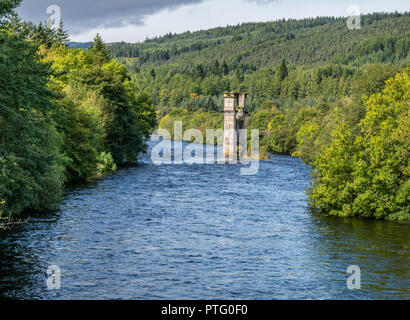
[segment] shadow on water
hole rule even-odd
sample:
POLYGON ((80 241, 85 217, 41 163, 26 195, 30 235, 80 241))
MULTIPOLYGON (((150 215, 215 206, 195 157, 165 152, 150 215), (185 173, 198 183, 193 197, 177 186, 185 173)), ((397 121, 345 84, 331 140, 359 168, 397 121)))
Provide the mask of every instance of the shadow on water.
MULTIPOLYGON (((333 271, 338 270, 342 274, 346 275, 346 270, 349 265, 356 265, 361 268, 362 290, 353 296, 357 298, 370 295, 374 298, 387 299, 410 298, 410 225, 406 225, 369 219, 353 218, 342 218, 322 215, 317 213, 311 213, 315 220, 315 233, 319 236, 316 238, 315 253, 318 259, 326 258, 330 268, 333 271)), ((352 292, 344 291, 348 298, 352 298, 352 292)))
MULTIPOLYGON (((32 298, 39 297, 46 286, 46 275, 47 265, 43 263, 44 256, 38 250, 38 239, 32 236, 36 229, 52 232, 53 227, 59 218, 59 212, 49 212, 35 215, 35 219, 27 216, 28 222, 14 226, 10 229, 0 230, 0 299, 21 298, 32 298), (43 286, 38 286, 39 283, 43 283, 43 286)), ((45 253, 50 256, 50 252, 43 252, 45 253)), ((40 247, 44 248, 44 242, 40 247)))

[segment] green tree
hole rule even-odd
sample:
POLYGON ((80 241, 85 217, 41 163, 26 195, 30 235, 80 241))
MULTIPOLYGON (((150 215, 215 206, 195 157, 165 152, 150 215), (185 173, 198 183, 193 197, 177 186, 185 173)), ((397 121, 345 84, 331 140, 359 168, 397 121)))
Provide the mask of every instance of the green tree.
POLYGON ((219 61, 217 60, 215 60, 213 66, 212 64, 211 73, 215 75, 220 75, 221 71, 219 61))
POLYGON ((14 8, 18 7, 20 5, 21 1, 22 0, 2 0, 0 3, 0 25, 4 24, 6 21, 6 19, 10 17, 13 13, 14 8))
POLYGON ((226 60, 223 60, 222 67, 221 65, 222 73, 225 76, 229 74, 229 68, 227 64, 226 60))
POLYGON ((108 51, 100 35, 98 33, 94 39, 92 44, 88 50, 88 57, 90 57, 91 58, 93 63, 100 66, 110 61, 110 56, 108 51))
POLYGON ((327 147, 323 148, 314 164, 314 176, 313 188, 310 194, 310 200, 313 207, 334 215, 345 216, 358 216, 399 221, 410 221, 409 193, 410 163, 409 157, 410 151, 410 115, 409 111, 410 99, 409 95, 410 89, 409 68, 389 80, 383 91, 370 96, 366 102, 366 114, 360 125, 361 133, 358 137, 354 135, 351 128, 343 121, 333 132, 333 142, 327 147))
POLYGON ((205 72, 202 64, 197 64, 199 65, 196 65, 194 72, 194 76, 201 79, 205 77, 205 72))
POLYGON ((56 41, 61 44, 62 44, 69 41, 69 36, 68 32, 64 29, 63 21, 61 20, 58 28, 56 32, 56 41))
MULTIPOLYGON (((141 109, 138 103, 143 102, 135 97, 135 92, 130 83, 130 78, 125 66, 116 61, 109 58, 106 48, 102 41, 101 37, 97 36, 93 47, 88 50, 87 56, 92 63, 92 67, 81 71, 78 75, 78 81, 88 86, 94 90, 105 99, 102 112, 102 125, 104 129, 103 143, 106 151, 111 154, 116 164, 119 165, 136 162, 139 154, 145 150, 145 146, 144 141, 147 137, 145 125, 143 131, 140 126, 139 119, 145 111, 141 109)), ((148 100, 144 100, 145 105, 148 109, 144 117, 153 117, 155 120, 155 116, 151 111, 151 106, 148 100)), ((149 118, 145 123, 153 123, 149 118)))
POLYGON ((282 81, 288 76, 288 70, 285 59, 282 59, 281 63, 279 67, 278 74, 278 76, 281 82, 282 81))
MULTIPOLYGON (((10 35, 0 31, 0 55, 3 59, 0 68, 0 215, 16 216, 25 210, 36 210, 53 209, 57 207, 62 193, 62 185, 64 181, 62 156, 60 152, 61 140, 55 129, 50 113, 56 106, 51 103, 53 93, 46 87, 49 71, 47 65, 37 62, 36 47, 16 35, 10 35)), ((10 11, 5 10, 5 5, 3 1, 0 10, 3 14, 10 11)), ((6 4, 17 3, 16 1, 7 1, 6 4)), ((11 8, 10 4, 7 8, 11 8)))

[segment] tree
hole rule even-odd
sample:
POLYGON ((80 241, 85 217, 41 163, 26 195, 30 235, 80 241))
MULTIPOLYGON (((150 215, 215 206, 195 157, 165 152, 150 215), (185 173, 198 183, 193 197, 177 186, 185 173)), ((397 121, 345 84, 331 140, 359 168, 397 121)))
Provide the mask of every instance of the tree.
POLYGON ((222 67, 222 72, 224 76, 229 74, 229 68, 226 61, 227 60, 223 60, 222 67))
POLYGON ((17 35, 18 34, 23 34, 24 24, 17 14, 11 14, 6 24, 5 25, 5 29, 17 35))
POLYGON ((386 82, 386 87, 380 92, 369 97, 366 102, 366 117, 361 121, 362 136, 358 137, 356 143, 360 148, 355 174, 354 186, 357 196, 351 207, 353 214, 397 221, 410 221, 410 110, 410 69, 408 68, 386 82))
POLYGON ((144 142, 147 137, 146 130, 153 130, 152 126, 147 129, 147 122, 151 125, 153 121, 147 120, 147 117, 155 119, 155 114, 151 111, 151 105, 148 100, 140 100, 135 97, 135 91, 130 84, 130 78, 127 70, 124 65, 115 60, 110 59, 101 38, 97 35, 93 47, 88 50, 86 55, 91 63, 90 68, 84 69, 78 74, 77 81, 90 88, 95 91, 104 98, 105 102, 102 106, 102 125, 104 130, 103 143, 106 152, 110 153, 117 165, 122 165, 130 163, 135 163, 139 154, 145 150, 145 146, 144 142), (139 107, 141 101, 148 110, 144 110, 139 107))
POLYGON ((98 34, 97 34, 92 44, 88 50, 88 56, 92 59, 93 63, 100 66, 110 61, 110 56, 105 44, 104 43, 100 35, 98 34))
POLYGON ((288 76, 288 69, 286 64, 285 59, 282 59, 279 69, 278 74, 279 79, 282 81, 288 76))
POLYGON ((197 64, 194 71, 194 75, 196 78, 200 78, 201 79, 205 77, 205 72, 203 67, 202 64, 197 64))
POLYGON ((354 75, 355 79, 353 87, 354 92, 360 98, 364 95, 368 97, 369 96, 382 90, 384 86, 386 81, 395 74, 399 70, 391 65, 370 64, 366 65, 354 75))
POLYGON ((213 65, 211 69, 212 74, 217 75, 219 75, 221 73, 219 61, 217 60, 215 60, 213 65))
POLYGON ((51 47, 56 41, 56 31, 45 24, 41 22, 37 25, 30 22, 24 22, 22 26, 22 30, 20 33, 20 35, 25 37, 36 45, 39 46, 43 46, 47 49, 51 48, 51 47))
MULTIPOLYGON (((2 59, 0 66, 0 201, 0 215, 13 217, 26 210, 38 210, 53 209, 57 207, 62 194, 62 185, 64 181, 63 157, 60 151, 61 139, 56 130, 50 114, 56 106, 51 103, 53 94, 47 87, 47 80, 50 74, 48 66, 38 62, 36 52, 37 48, 17 35, 0 32, 0 55, 2 59)), ((4 1, 0 10, 4 15, 4 1)))
POLYGON ((13 13, 14 8, 18 7, 20 5, 21 1, 22 0, 2 0, 0 3, 0 26, 4 23, 7 18, 13 13))
POLYGON ((69 35, 67 31, 65 30, 64 29, 63 21, 61 20, 58 28, 56 32, 56 41, 61 44, 62 44, 69 41, 69 35))
POLYGON ((353 133, 352 128, 343 121, 339 124, 333 132, 333 140, 330 145, 322 149, 314 164, 313 185, 310 195, 310 200, 313 207, 333 215, 346 216, 358 216, 397 221, 410 221, 410 215, 410 179, 410 163, 409 159, 410 149, 410 114, 409 110, 410 100, 410 85, 409 68, 388 81, 386 87, 380 92, 372 95, 366 101, 366 114, 360 125, 361 134, 356 137, 353 133))

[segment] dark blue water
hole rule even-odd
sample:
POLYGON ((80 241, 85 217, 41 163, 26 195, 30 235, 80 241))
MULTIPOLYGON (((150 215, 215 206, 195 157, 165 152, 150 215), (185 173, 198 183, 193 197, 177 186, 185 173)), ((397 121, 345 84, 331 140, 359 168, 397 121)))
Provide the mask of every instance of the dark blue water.
POLYGON ((410 299, 410 227, 384 222, 326 217, 309 212, 305 192, 310 180, 309 169, 299 159, 283 156, 273 156, 271 160, 260 163, 259 173, 254 176, 240 176, 239 165, 153 165, 147 155, 139 166, 120 170, 114 174, 84 187, 68 190, 59 212, 31 218, 31 222, 0 234, 0 297, 26 299, 275 299, 410 299), (48 265, 58 265, 61 269, 61 290, 49 291, 46 285, 48 265), (358 265, 361 269, 361 290, 347 290, 348 265, 358 265))

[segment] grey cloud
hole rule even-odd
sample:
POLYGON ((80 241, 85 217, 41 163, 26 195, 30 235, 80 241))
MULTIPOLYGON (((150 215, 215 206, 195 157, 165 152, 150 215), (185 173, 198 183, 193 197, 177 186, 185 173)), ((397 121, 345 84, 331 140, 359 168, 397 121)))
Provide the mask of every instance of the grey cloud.
POLYGON ((73 35, 97 27, 119 27, 131 24, 136 25, 143 24, 143 17, 153 14, 164 9, 174 9, 182 5, 194 4, 202 2, 204 0, 23 0, 23 3, 17 11, 23 19, 38 23, 41 21, 45 21, 47 17, 46 10, 51 5, 58 5, 61 9, 62 18, 66 27, 73 35))

